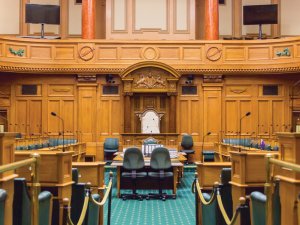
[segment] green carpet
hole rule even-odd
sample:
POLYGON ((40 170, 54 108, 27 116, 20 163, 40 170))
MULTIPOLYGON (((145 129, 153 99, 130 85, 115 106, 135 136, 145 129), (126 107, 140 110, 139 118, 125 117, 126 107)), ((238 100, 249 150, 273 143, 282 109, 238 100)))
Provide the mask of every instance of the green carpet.
MULTIPOLYGON (((111 225, 195 225, 195 207, 194 196, 191 191, 191 187, 194 177, 194 168, 190 168, 185 171, 184 176, 177 190, 177 197, 175 200, 171 199, 166 200, 165 202, 160 200, 145 200, 141 201, 135 200, 128 200, 124 201, 116 197, 116 172, 114 171, 113 199, 112 200, 112 210, 111 225)), ((104 225, 107 225, 107 205, 106 203, 104 210, 105 215, 104 220, 104 225)), ((156 191, 149 190, 140 190, 137 192, 145 194, 156 191)), ((106 184, 108 180, 108 172, 106 172, 106 184)), ((127 190, 122 190, 121 193, 127 193, 127 190)), ((171 190, 166 192, 171 194, 171 190)), ((107 171, 111 170, 109 167, 107 171)))

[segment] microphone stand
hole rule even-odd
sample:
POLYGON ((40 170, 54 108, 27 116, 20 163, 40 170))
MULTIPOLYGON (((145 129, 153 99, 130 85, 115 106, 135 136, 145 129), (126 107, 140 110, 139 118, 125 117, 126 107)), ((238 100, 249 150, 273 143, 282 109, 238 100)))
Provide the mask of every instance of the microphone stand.
POLYGON ((251 112, 247 112, 245 115, 240 118, 239 129, 239 135, 238 140, 239 148, 239 152, 241 152, 241 135, 242 123, 242 119, 249 116, 250 114, 251 116, 251 112))
POLYGON ((63 118, 62 118, 54 112, 51 112, 52 117, 53 116, 56 116, 58 118, 62 121, 62 130, 63 128, 62 135, 63 141, 62 146, 62 150, 64 153, 65 149, 64 141, 65 142, 64 138, 65 140, 64 135, 64 122, 63 118))
POLYGON ((203 147, 204 149, 204 141, 205 137, 211 134, 211 132, 207 132, 207 134, 203 135, 202 146, 202 151, 201 149, 202 155, 202 159, 204 163, 203 147))

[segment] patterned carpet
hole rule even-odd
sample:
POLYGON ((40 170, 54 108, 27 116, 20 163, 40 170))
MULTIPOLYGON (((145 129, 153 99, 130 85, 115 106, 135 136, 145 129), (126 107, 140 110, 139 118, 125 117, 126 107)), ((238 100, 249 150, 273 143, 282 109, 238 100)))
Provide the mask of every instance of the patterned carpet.
MULTIPOLYGON (((195 209, 194 196, 191 191, 191 187, 194 176, 194 169, 190 169, 185 170, 184 176, 177 190, 177 197, 175 200, 171 199, 166 200, 165 202, 160 200, 145 200, 141 201, 135 200, 128 200, 124 201, 116 197, 116 179, 114 176, 114 183, 112 205, 112 212, 111 225, 195 225, 195 209)), ((104 225, 107 225, 107 203, 104 210, 105 216, 104 221, 104 225)), ((139 193, 149 193, 149 190, 139 190, 139 193)), ((106 175, 106 184, 108 179, 108 171, 106 175)), ((122 193, 126 193, 128 191, 122 191, 122 193)), ((107 169, 107 171, 111 170, 112 169, 107 169)), ((168 191, 167 193, 172 193, 168 191)))

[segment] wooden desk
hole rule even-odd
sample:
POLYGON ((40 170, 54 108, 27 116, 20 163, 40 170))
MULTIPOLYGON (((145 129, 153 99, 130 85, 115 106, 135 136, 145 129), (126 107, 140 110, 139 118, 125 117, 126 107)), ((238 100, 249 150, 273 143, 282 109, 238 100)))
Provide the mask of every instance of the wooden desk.
MULTIPOLYGON (((39 171, 41 190, 42 191, 46 190, 51 192, 54 196, 52 216, 52 225, 63 225, 63 198, 67 198, 71 199, 73 181, 72 180, 72 174, 71 170, 72 166, 72 159, 73 151, 68 151, 64 152, 60 151, 44 151, 40 150, 30 151, 26 151, 15 151, 15 161, 23 160, 29 158, 32 153, 38 153, 41 157, 41 161, 39 171)), ((20 177, 24 177, 27 181, 29 186, 31 185, 31 172, 27 167, 23 167, 16 170, 16 172, 20 177)))
MULTIPOLYGON (((180 172, 183 168, 183 163, 180 162, 180 159, 181 160, 185 161, 186 159, 183 154, 179 154, 179 157, 175 159, 171 159, 173 175, 173 180, 172 184, 173 194, 176 195, 177 190, 177 186, 180 172)), ((121 183, 121 175, 123 163, 123 158, 119 152, 114 159, 113 163, 110 165, 118 167, 117 168, 117 196, 120 197, 120 191, 122 186, 121 183)), ((150 158, 145 158, 145 167, 148 168, 150 167, 150 158)), ((146 187, 144 188, 143 186, 143 189, 149 189, 149 186, 148 188, 146 187)))
POLYGON ((210 190, 213 188, 215 182, 219 182, 220 184, 220 178, 221 170, 224 168, 230 168, 231 166, 231 162, 196 162, 198 176, 198 180, 200 185, 203 189, 210 190))

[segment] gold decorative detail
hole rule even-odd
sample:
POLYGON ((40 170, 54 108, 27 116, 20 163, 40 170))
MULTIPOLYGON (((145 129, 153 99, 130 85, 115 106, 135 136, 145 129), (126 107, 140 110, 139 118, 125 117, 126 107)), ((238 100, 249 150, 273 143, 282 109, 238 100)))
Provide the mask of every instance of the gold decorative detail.
POLYGON ((277 51, 276 54, 278 57, 285 56, 291 56, 291 53, 289 48, 285 48, 281 51, 277 51))
POLYGON ((239 89, 235 88, 237 89, 234 89, 230 88, 230 91, 236 94, 240 94, 246 92, 247 88, 239 89))
POLYGON ((153 75, 151 70, 148 74, 141 74, 139 78, 134 82, 136 88, 147 88, 151 89, 152 88, 156 88, 165 87, 166 85, 166 80, 165 78, 161 78, 161 75, 157 74, 153 75))
POLYGON ((91 60, 94 56, 94 52, 95 48, 88 46, 84 46, 80 48, 79 51, 79 56, 82 60, 87 61, 91 60))
POLYGON ((206 55, 207 59, 209 59, 211 61, 217 61, 221 58, 222 54, 222 49, 217 47, 211 47, 207 49, 206 55))

